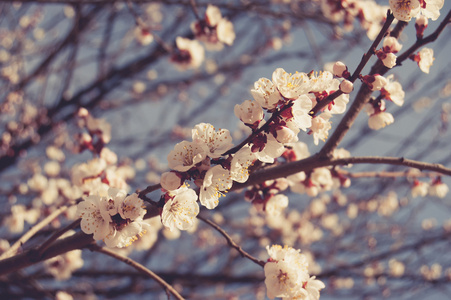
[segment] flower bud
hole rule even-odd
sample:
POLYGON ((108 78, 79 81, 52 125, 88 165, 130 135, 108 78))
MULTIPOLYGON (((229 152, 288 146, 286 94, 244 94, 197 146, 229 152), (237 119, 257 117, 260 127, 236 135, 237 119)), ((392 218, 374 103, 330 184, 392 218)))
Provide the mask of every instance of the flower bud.
POLYGON ((385 58, 381 59, 385 67, 386 66, 388 68, 392 68, 397 65, 396 64, 397 56, 395 54, 391 53, 386 53, 385 58))
POLYGON ((428 25, 428 18, 422 15, 419 15, 416 19, 415 26, 417 39, 418 38, 422 39, 424 32, 428 25))
POLYGON ((161 178, 160 183, 163 189, 170 191, 178 189, 181 185, 181 178, 174 172, 166 172, 161 175, 161 178))
POLYGON ((342 81, 339 86, 340 89, 343 93, 348 94, 352 92, 353 90, 353 84, 352 82, 345 79, 345 80, 342 81))
POLYGON ((83 118, 88 116, 89 114, 88 110, 85 108, 81 107, 78 111, 78 117, 83 118))
POLYGON ((384 39, 383 46, 383 51, 387 53, 396 53, 400 51, 402 47, 402 46, 398 41, 396 38, 392 37, 389 36, 384 39))
POLYGON ((366 75, 362 77, 363 82, 367 84, 372 91, 378 91, 382 89, 387 83, 387 80, 382 76, 378 74, 374 75, 366 75))
POLYGON ((337 61, 333 66, 333 74, 336 76, 341 78, 342 77, 347 78, 349 77, 349 73, 347 67, 343 62, 339 61, 337 61))

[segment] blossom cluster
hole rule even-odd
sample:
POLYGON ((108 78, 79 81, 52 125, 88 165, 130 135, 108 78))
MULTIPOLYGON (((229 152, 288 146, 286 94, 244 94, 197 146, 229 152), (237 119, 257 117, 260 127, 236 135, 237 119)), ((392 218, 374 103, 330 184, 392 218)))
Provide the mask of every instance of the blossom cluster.
POLYGON ((180 36, 176 38, 177 51, 174 52, 171 57, 171 61, 174 62, 179 70, 194 69, 200 67, 205 57, 205 51, 200 42, 204 44, 207 50, 212 51, 218 51, 223 49, 224 45, 231 46, 235 39, 235 33, 233 25, 228 19, 222 17, 222 15, 218 7, 212 5, 208 5, 204 18, 196 21, 191 24, 191 29, 195 37, 195 40, 188 39, 180 36))
POLYGON ((421 16, 421 15, 427 18, 431 18, 433 20, 437 20, 440 15, 440 10, 444 4, 444 0, 411 0, 407 1, 403 0, 389 0, 390 8, 396 18, 401 21, 409 21, 413 18, 417 18, 421 16))
POLYGON ((324 283, 314 277, 316 276, 310 276, 308 272, 308 264, 306 256, 300 253, 300 251, 287 246, 283 247, 279 245, 274 245, 270 247, 267 245, 267 250, 270 257, 264 266, 265 278, 265 283, 267 290, 267 294, 268 298, 273 299, 276 297, 281 297, 284 299, 307 299, 312 300, 319 299, 320 295, 319 291, 325 287, 324 283))
POLYGON ((136 193, 127 196, 125 191, 114 188, 110 188, 107 190, 98 190, 96 194, 92 194, 84 197, 83 201, 78 204, 77 209, 77 213, 81 219, 81 227, 82 231, 88 234, 93 234, 94 240, 103 240, 108 247, 116 247, 120 248, 128 246, 140 236, 145 233, 146 229, 149 225, 142 220, 146 212, 142 201, 136 193))

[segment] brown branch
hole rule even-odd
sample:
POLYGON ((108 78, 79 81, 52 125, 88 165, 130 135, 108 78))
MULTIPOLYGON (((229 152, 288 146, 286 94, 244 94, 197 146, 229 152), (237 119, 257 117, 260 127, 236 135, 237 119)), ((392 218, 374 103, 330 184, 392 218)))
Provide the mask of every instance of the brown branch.
POLYGON ((36 250, 40 257, 49 246, 66 232, 79 226, 80 224, 81 219, 78 219, 61 229, 53 233, 44 243, 39 246, 36 250))
POLYGON ((232 239, 220 226, 213 222, 198 215, 197 218, 201 220, 216 230, 223 236, 224 236, 227 241, 228 244, 235 249, 240 253, 242 257, 245 257, 249 259, 255 263, 263 267, 264 267, 265 263, 265 262, 256 258, 248 253, 244 250, 237 244, 232 239))
POLYGON ((316 168, 332 166, 355 164, 383 164, 404 166, 418 169, 422 171, 424 170, 433 171, 445 175, 451 176, 451 168, 448 168, 440 164, 429 163, 402 158, 392 157, 354 157, 335 159, 320 158, 318 154, 302 160, 301 160, 269 168, 253 173, 245 183, 235 183, 230 190, 235 190, 261 183, 265 181, 288 176, 303 171, 309 171, 316 168))
POLYGON ((93 244, 88 247, 90 250, 108 255, 109 256, 121 261, 131 266, 140 272, 153 279, 164 288, 167 293, 170 293, 175 296, 176 299, 181 300, 185 299, 169 284, 156 274, 139 263, 127 257, 120 255, 109 249, 101 247, 96 244, 93 244))
POLYGON ((161 188, 161 184, 156 184, 154 185, 150 185, 148 186, 143 190, 139 192, 138 193, 138 197, 142 198, 149 193, 150 193, 157 190, 161 188))
POLYGON ((421 172, 416 172, 412 169, 408 169, 410 170, 393 172, 392 171, 368 172, 351 172, 343 170, 336 170, 340 174, 346 176, 350 178, 399 178, 403 177, 412 178, 421 178, 419 177, 434 178, 433 174, 429 173, 421 172))
POLYGON ((92 235, 88 235, 82 232, 79 232, 71 236, 57 241, 51 245, 40 255, 35 249, 31 249, 23 252, 12 257, 6 259, 0 260, 0 276, 18 271, 19 270, 37 263, 48 259, 65 253, 77 249, 83 249, 88 245, 94 242, 92 235))
POLYGON ((63 206, 52 212, 52 213, 30 229, 6 251, 0 256, 0 260, 8 258, 15 254, 19 248, 39 231, 46 226, 56 218, 62 213, 67 210, 68 206, 63 206))
MULTIPOLYGON (((390 26, 394 19, 394 15, 387 10, 387 17, 385 22, 378 35, 371 45, 369 49, 363 56, 359 64, 356 69, 352 75, 348 80, 354 82, 359 76, 361 72, 372 56, 375 52, 376 48, 386 34, 390 26)), ((316 106, 311 110, 310 114, 315 115, 319 111, 325 107, 331 102, 342 94, 344 92, 338 90, 331 94, 325 99, 320 102, 318 102, 316 106)))

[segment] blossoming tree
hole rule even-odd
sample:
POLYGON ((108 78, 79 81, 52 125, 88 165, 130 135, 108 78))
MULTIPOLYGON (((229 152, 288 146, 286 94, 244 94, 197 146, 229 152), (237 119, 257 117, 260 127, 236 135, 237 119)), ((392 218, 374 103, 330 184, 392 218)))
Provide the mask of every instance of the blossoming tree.
POLYGON ((386 298, 407 299, 450 294, 451 264, 444 254, 450 245, 448 179, 450 168, 448 119, 451 113, 449 67, 451 9, 441 0, 375 2, 371 0, 265 1, 187 1, 25 0, 12 3, 1 2, 0 85, 4 95, 1 105, 1 140, 0 163, 2 215, 0 250, 1 295, 7 298, 80 299, 137 297, 179 299, 253 299, 386 298))

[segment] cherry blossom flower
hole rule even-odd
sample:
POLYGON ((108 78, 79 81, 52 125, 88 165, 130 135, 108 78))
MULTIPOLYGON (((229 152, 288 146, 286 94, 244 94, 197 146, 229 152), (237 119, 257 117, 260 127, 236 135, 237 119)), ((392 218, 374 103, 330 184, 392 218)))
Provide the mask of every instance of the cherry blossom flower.
POLYGON ((411 189, 411 194, 414 198, 419 196, 421 197, 425 197, 428 193, 429 188, 429 184, 428 183, 416 180, 415 180, 413 185, 411 189))
POLYGON ((433 49, 424 47, 426 48, 424 48, 418 52, 418 54, 414 56, 414 60, 418 63, 420 70, 427 74, 429 73, 430 68, 432 65, 435 58, 434 59, 434 54, 433 49))
POLYGON ((234 112, 237 117, 244 123, 248 125, 258 124, 263 118, 263 110, 261 106, 255 101, 247 100, 240 104, 236 104, 234 108, 234 112))
POLYGON ((265 275, 265 283, 267 290, 267 294, 268 298, 273 299, 276 297, 282 297, 285 299, 319 299, 319 290, 325 287, 321 281, 315 279, 315 277, 310 277, 308 273, 308 264, 306 256, 293 248, 285 246, 283 248, 278 245, 274 245, 270 248, 268 245, 267 250, 270 257, 264 267, 265 275))
POLYGON ((440 177, 435 178, 429 187, 429 188, 428 192, 430 196, 432 196, 440 198, 444 198, 447 194, 449 191, 449 190, 448 186, 444 183, 442 182, 440 177))
POLYGON ((444 4, 444 0, 389 0, 390 8, 394 14, 395 18, 401 21, 410 21, 412 17, 417 17, 420 13, 426 17, 436 21, 440 15, 440 10, 444 4))
POLYGON ((204 148, 202 144, 197 143, 193 142, 183 141, 175 145, 174 149, 168 154, 167 158, 168 162, 168 166, 172 169, 180 172, 184 172, 189 170, 197 164, 203 161, 206 157, 206 153, 204 148))
POLYGON ((107 209, 105 199, 97 195, 90 195, 86 197, 85 196, 84 200, 77 205, 77 215, 79 215, 81 219, 81 228, 84 233, 90 234, 94 234, 93 236, 95 240, 100 240, 104 238, 108 235, 109 231, 109 225, 112 220, 110 215, 107 209))
POLYGON ((219 22, 216 29, 218 38, 219 41, 226 44, 230 46, 232 45, 236 37, 234 29, 233 23, 228 20, 223 18, 219 22))
POLYGON ((310 132, 308 133, 313 135, 315 145, 318 145, 320 138, 323 142, 327 139, 329 130, 332 128, 331 123, 329 120, 332 116, 329 112, 325 112, 317 116, 312 119, 312 125, 310 128, 310 132))
POLYGON ((387 112, 380 112, 373 114, 369 117, 368 121, 368 125, 371 129, 376 130, 383 128, 387 125, 393 124, 394 120, 394 119, 393 115, 387 112))
POLYGON ((254 89, 251 90, 251 93, 257 103, 259 103, 263 108, 271 110, 275 108, 280 100, 281 100, 281 96, 279 92, 273 82, 266 78, 261 78, 254 83, 254 89))
POLYGON ((126 247, 130 245, 139 238, 137 236, 144 234, 146 232, 145 227, 146 229, 149 225, 143 221, 141 217, 132 222, 128 219, 114 219, 115 223, 110 224, 109 231, 108 235, 103 239, 106 245, 111 248, 116 247, 121 248, 126 247))
POLYGON ((104 119, 98 119, 94 118, 89 114, 86 118, 85 123, 86 121, 86 127, 92 135, 96 135, 102 140, 104 144, 108 144, 110 142, 111 138, 111 124, 110 124, 104 119))
POLYGON ((383 63, 385 67, 390 68, 394 68, 392 67, 396 66, 397 61, 397 57, 395 54, 391 53, 379 52, 377 56, 380 58, 383 63))
POLYGON ((333 84, 334 80, 333 76, 331 72, 325 71, 321 72, 320 70, 320 72, 316 74, 313 72, 309 73, 311 87, 310 88, 310 92, 319 92, 324 91, 329 89, 332 84, 333 84))
POLYGON ((277 195, 270 197, 268 201, 266 202, 265 207, 265 211, 268 215, 273 216, 279 216, 282 212, 288 205, 289 201, 288 197, 282 194, 277 194, 277 195))
POLYGON ((212 5, 208 5, 205 15, 205 19, 196 21, 191 24, 191 28, 197 39, 203 42, 208 50, 217 51, 223 49, 224 44, 232 45, 235 39, 236 35, 234 30, 233 23, 226 19, 222 17, 221 13, 218 7, 212 5))
POLYGON ((372 91, 376 91, 381 90, 387 83, 387 79, 382 76, 378 74, 374 74, 376 75, 366 75, 362 77, 363 82, 367 84, 372 91))
POLYGON ((403 91, 402 86, 400 83, 394 80, 394 75, 392 74, 387 77, 387 84, 383 87, 381 91, 384 96, 385 99, 390 100, 395 104, 401 107, 404 103, 405 92, 403 91))
POLYGON ((402 48, 402 46, 395 37, 394 37, 389 36, 384 38, 382 50, 386 53, 395 53, 399 52, 402 48))
POLYGON ((202 63, 204 59, 205 53, 204 49, 198 41, 185 38, 181 37, 176 37, 176 44, 179 52, 174 53, 171 57, 171 59, 176 65, 180 70, 184 70, 192 68, 198 68, 202 63))
POLYGON ((139 27, 136 27, 133 32, 136 40, 143 46, 148 45, 152 42, 154 38, 153 36, 148 29, 143 28, 139 27))
POLYGON ((248 146, 242 148, 236 153, 234 155, 231 162, 230 175, 232 180, 242 183, 246 182, 249 176, 249 171, 248 169, 253 163, 256 159, 256 155, 252 152, 250 147, 248 146))
POLYGON ((174 172, 164 172, 161 176, 161 177, 160 183, 162 187, 163 188, 169 191, 178 189, 182 184, 181 178, 174 172))
POLYGON ((123 219, 128 219, 133 221, 138 219, 139 218, 143 218, 146 212, 147 211, 143 208, 145 207, 143 202, 144 201, 139 198, 137 193, 133 193, 125 198, 118 206, 118 212, 123 219))
POLYGON ((194 225, 194 221, 199 212, 199 206, 197 202, 198 197, 195 191, 186 187, 187 186, 183 186, 175 191, 171 191, 172 196, 168 199, 164 206, 161 214, 161 218, 163 225, 167 227, 172 231, 176 229, 185 230, 189 229, 194 225))
POLYGON ((91 160, 86 163, 75 165, 72 169, 72 180, 73 184, 80 187, 84 185, 87 180, 90 180, 100 176, 102 172, 106 169, 106 161, 103 159, 96 158, 91 160))
POLYGON ((332 107, 329 106, 329 113, 334 114, 341 114, 345 112, 347 105, 349 102, 349 95, 347 94, 343 94, 334 99, 332 107))
POLYGON ((226 129, 220 129, 216 132, 214 127, 210 124, 206 123, 201 123, 196 125, 192 131, 192 137, 193 141, 202 147, 209 157, 214 158, 219 158, 222 154, 228 150, 233 146, 232 139, 230 132, 226 129))
POLYGON ((266 139, 264 146, 264 148, 256 152, 254 152, 258 160, 268 163, 273 163, 275 158, 277 158, 281 156, 285 150, 284 145, 280 143, 276 140, 272 134, 268 134, 270 135, 263 135, 266 139))
POLYGON ((277 68, 273 73, 272 77, 272 81, 279 91, 281 95, 288 99, 295 99, 304 94, 308 93, 311 88, 310 79, 306 73, 298 73, 298 72, 294 74, 288 73, 282 68, 277 68))
POLYGON ((232 184, 231 176, 229 171, 223 168, 219 165, 218 165, 208 170, 204 177, 202 186, 200 190, 199 201, 200 199, 201 204, 209 209, 215 208, 219 203, 219 199, 227 190, 231 188, 232 184))
POLYGON ((281 126, 276 132, 277 135, 275 137, 277 141, 283 144, 297 141, 297 133, 296 133, 292 130, 289 128, 285 126, 281 126))
POLYGON ((309 114, 309 111, 312 109, 313 105, 312 101, 308 95, 303 95, 293 101, 293 106, 291 107, 287 118, 285 113, 283 115, 287 121, 287 126, 293 129, 300 129, 306 131, 312 124, 312 118, 309 114))

